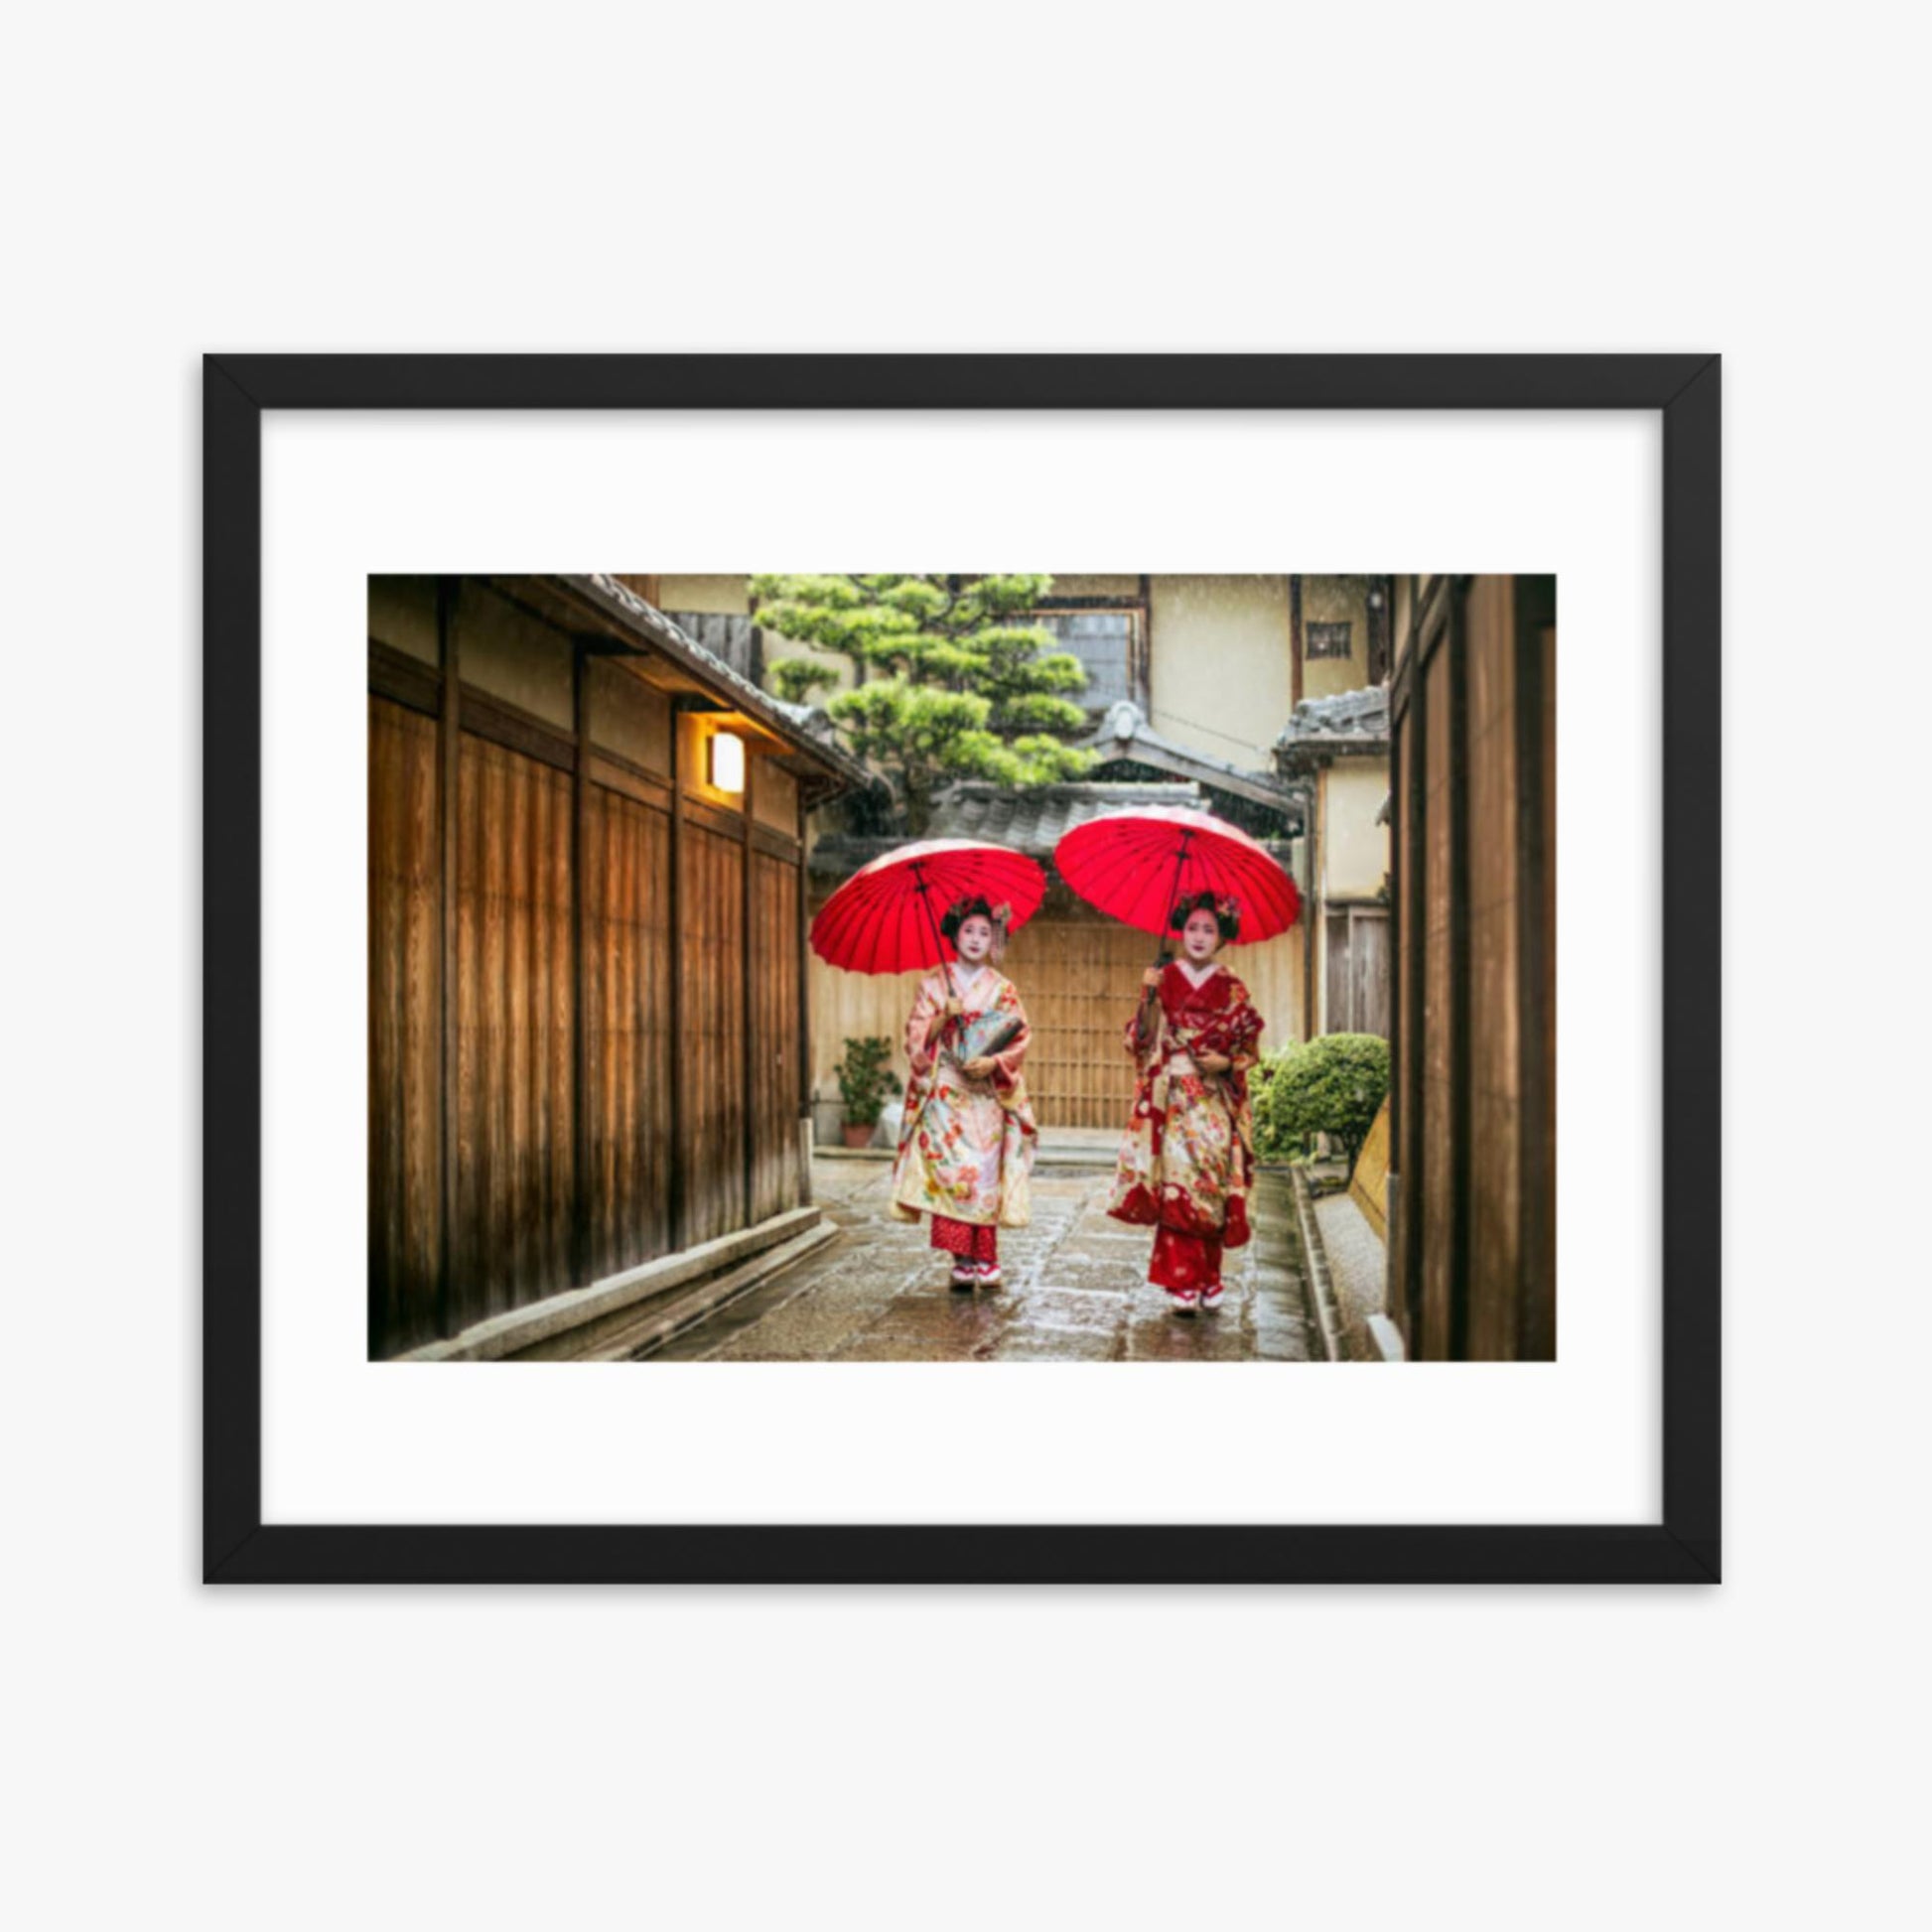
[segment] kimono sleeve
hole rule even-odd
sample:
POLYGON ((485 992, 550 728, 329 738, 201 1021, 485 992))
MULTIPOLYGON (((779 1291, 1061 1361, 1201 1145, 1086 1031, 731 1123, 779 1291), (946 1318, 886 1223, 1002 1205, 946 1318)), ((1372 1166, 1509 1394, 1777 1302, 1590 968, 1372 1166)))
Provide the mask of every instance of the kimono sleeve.
POLYGON ((945 1017, 944 1011, 945 997, 936 978, 921 981, 907 1024, 905 1037, 906 1058, 914 1075, 920 1078, 930 1072, 934 1061, 933 1040, 945 1017))
POLYGON ((1019 1031, 998 1054, 992 1056, 994 1063, 992 1078, 997 1089, 1011 1089, 1019 1080, 1021 1064, 1031 1040, 1031 1028, 1017 990, 1009 983, 1001 995, 1001 1013, 1018 1019, 1019 1031))
POLYGON ((1254 1066, 1260 1059, 1259 1040, 1263 1028, 1263 1021, 1254 1006, 1244 984, 1236 980, 1233 986, 1233 1008, 1229 1017, 1229 1031, 1231 1042, 1230 1060, 1236 1069, 1244 1071, 1254 1066))

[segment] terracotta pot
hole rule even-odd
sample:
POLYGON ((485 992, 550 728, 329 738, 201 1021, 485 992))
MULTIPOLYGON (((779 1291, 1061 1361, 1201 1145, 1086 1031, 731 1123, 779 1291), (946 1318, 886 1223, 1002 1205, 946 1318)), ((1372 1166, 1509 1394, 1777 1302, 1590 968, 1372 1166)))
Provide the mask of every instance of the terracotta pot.
POLYGON ((860 1150, 869 1146, 876 1132, 876 1124, 857 1124, 845 1121, 842 1125, 844 1146, 849 1150, 860 1150))

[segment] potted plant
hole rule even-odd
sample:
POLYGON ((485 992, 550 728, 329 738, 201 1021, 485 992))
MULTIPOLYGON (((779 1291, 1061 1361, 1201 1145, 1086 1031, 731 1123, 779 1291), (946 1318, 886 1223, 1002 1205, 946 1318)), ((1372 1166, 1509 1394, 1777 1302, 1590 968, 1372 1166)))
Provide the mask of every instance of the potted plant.
POLYGON ((843 1105, 843 1139, 847 1149, 862 1149, 872 1141, 888 1096, 901 1092, 901 1082, 889 1063, 893 1047, 885 1036, 847 1037, 838 1076, 843 1105))

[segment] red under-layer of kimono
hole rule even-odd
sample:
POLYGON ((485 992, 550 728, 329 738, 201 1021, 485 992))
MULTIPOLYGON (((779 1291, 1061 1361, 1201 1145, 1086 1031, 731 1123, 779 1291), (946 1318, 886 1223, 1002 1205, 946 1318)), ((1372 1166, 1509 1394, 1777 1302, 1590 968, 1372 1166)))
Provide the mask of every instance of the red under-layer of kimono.
POLYGON ((991 1225, 976 1225, 935 1214, 930 1217, 930 1247, 965 1260, 998 1266, 997 1228, 991 1225))
POLYGON ((1162 1226, 1157 1229, 1149 1273, 1150 1282, 1173 1294, 1204 1291, 1221 1285, 1224 1241, 1212 1236, 1194 1236, 1162 1226))

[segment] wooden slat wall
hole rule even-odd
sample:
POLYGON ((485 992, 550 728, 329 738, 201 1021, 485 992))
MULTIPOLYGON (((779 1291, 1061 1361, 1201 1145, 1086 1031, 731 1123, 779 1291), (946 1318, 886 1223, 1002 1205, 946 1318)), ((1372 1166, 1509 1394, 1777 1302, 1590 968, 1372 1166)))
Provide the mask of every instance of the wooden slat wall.
MULTIPOLYGON (((667 716, 663 771, 630 768, 604 740, 592 691, 577 690, 579 732, 588 710, 596 749, 580 761, 577 736, 466 688, 457 729, 446 670, 388 647, 377 630, 392 603, 372 595, 369 720, 369 1352, 389 1356, 484 1317, 802 1204, 810 1190, 798 1133, 803 1053, 796 799, 787 774, 760 772, 770 794, 752 842, 755 934, 747 970, 744 822, 711 804, 674 811, 667 716), (673 970, 672 874, 681 835, 685 916, 673 970), (439 751, 452 748, 448 791, 440 787, 439 751), (582 825, 576 811, 579 764, 586 766, 582 825), (685 1009, 674 1038, 673 986, 685 1009), (586 1030, 576 1027, 580 972, 586 1030), (455 882, 444 930, 445 878, 455 882), (670 1196, 681 1172, 683 1215, 670 1196)), ((417 589, 423 624, 459 626, 473 587, 455 579, 417 589)))
POLYGON ((441 1248, 441 980, 436 720, 373 696, 368 700, 369 773, 369 1344, 372 1352, 427 1340, 434 1334, 441 1248))
POLYGON ((1325 907, 1323 914, 1323 955, 1324 961, 1322 1015, 1323 1031, 1330 1033, 1354 1032, 1352 951, 1350 946, 1351 924, 1348 907, 1325 907))
POLYGON ((1469 1238, 1472 1274, 1495 1284, 1500 1292, 1470 1294, 1468 1353, 1478 1360, 1510 1359, 1516 1355, 1522 1210, 1518 879, 1521 856, 1516 831, 1517 769, 1511 579, 1486 577, 1473 580, 1465 605, 1467 664, 1467 742, 1470 994, 1469 1070, 1469 1238))
MULTIPOLYGON (((894 1068, 903 1081, 907 1070, 902 1050, 904 1031, 921 975, 917 972, 873 976, 831 967, 813 953, 807 967, 810 1014, 810 1049, 814 1064, 813 1083, 834 1094, 833 1077, 848 1037, 884 1036, 892 1043, 894 1068)), ((823 881, 815 881, 814 913, 822 903, 826 890, 823 881)))
POLYGON ((456 1327, 571 1286, 570 1228, 574 1202, 571 782, 567 775, 522 755, 464 734, 460 754, 458 831, 458 1217, 451 1254, 451 1320, 456 1327))
POLYGON ((1551 1359, 1555 1353, 1555 857, 1554 580, 1476 576, 1429 594, 1399 677, 1395 715, 1397 1027, 1393 1094, 1396 1199, 1391 1304, 1417 1356, 1430 1359, 1551 1359))
POLYGON ((1329 909, 1326 916, 1326 1031, 1333 1033, 1362 1033, 1389 1036, 1388 914, 1379 907, 1348 905, 1329 909))
POLYGON ((1373 913, 1357 907, 1351 920, 1351 953, 1353 1030, 1386 1037, 1390 1030, 1389 920, 1386 913, 1373 913))
POLYGON ((744 1077, 746 1045, 740 947, 744 944, 742 865, 745 850, 739 841, 688 822, 683 829, 683 869, 679 892, 683 1023, 675 1069, 683 1090, 684 1174, 687 1182, 684 1244, 693 1245, 745 1225, 744 1137, 746 1131, 744 1077))
POLYGON ((1421 1112, 1423 1129, 1421 1226, 1426 1233, 1421 1252, 1422 1354, 1438 1359, 1449 1353, 1455 1285, 1451 1232, 1458 1207, 1453 1178, 1454 1129, 1453 1051, 1457 1018, 1451 975, 1451 825, 1449 649, 1439 647, 1425 674, 1426 751, 1422 988, 1423 992, 1421 1112))
POLYGON ((673 1072, 668 992, 670 961, 668 906, 670 834, 668 814, 595 784, 591 789, 585 889, 590 897, 589 981, 594 1022, 589 1273, 595 1279, 666 1254, 671 1247, 668 1092, 673 1072))
POLYGON ((1417 737, 1423 718, 1418 682, 1405 686, 1406 710, 1398 710, 1392 746, 1395 807, 1392 844, 1394 914, 1392 985, 1394 1000, 1391 1070, 1392 1203, 1388 1265, 1390 1310, 1415 1347, 1421 1332, 1419 1274, 1412 1258, 1411 1231, 1419 1219, 1418 1194, 1422 1173, 1421 1042, 1423 1038, 1423 935, 1427 928, 1422 769, 1417 737))
POLYGON ((761 1220, 802 1203, 805 1196, 799 1122, 798 1060, 803 1048, 797 1039, 800 966, 797 942, 799 872, 796 864, 754 851, 754 1025, 753 1220, 761 1220))
POLYGON ((1557 1059, 1557 869, 1556 623, 1538 622, 1533 647, 1540 679, 1535 730, 1541 767, 1531 791, 1541 847, 1532 883, 1533 904, 1541 919, 1526 920, 1536 960, 1537 1010, 1524 1029, 1531 1075, 1525 1079, 1525 1293, 1521 1324, 1522 1353, 1537 1360, 1557 1357, 1556 1260, 1557 1059))

